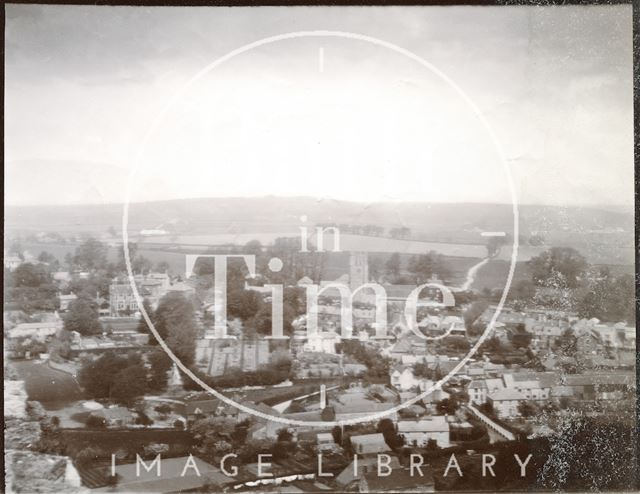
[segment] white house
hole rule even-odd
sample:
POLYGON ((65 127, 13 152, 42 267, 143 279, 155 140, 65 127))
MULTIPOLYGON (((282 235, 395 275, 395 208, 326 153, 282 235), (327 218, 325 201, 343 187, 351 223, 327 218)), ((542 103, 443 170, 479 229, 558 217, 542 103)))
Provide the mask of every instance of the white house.
POLYGON ((340 342, 340 336, 334 331, 320 331, 317 333, 308 335, 307 340, 304 346, 304 351, 336 354, 336 344, 340 342))
POLYGON ((406 391, 411 389, 420 385, 422 379, 414 376, 413 370, 412 366, 396 365, 398 366, 393 367, 390 374, 390 382, 392 386, 401 391, 406 391))
POLYGON ((422 447, 426 446, 429 440, 436 440, 439 447, 448 447, 450 444, 449 440, 450 426, 445 416, 433 416, 426 419, 414 420, 404 420, 398 422, 398 434, 403 436, 407 445, 422 447))
POLYGON ((6 254, 5 253, 4 262, 4 266, 10 271, 14 271, 21 263, 22 265, 22 260, 20 257, 16 256, 6 256, 6 254))
POLYGON ((526 399, 523 394, 514 389, 506 388, 497 391, 488 395, 487 400, 492 406, 498 417, 504 418, 511 417, 515 417, 519 415, 518 404, 526 399))
POLYGON ((62 328, 63 322, 60 319, 53 321, 30 323, 22 323, 13 328, 8 331, 8 338, 11 339, 26 337, 31 337, 39 340, 43 340, 50 336, 55 335, 58 330, 62 328))

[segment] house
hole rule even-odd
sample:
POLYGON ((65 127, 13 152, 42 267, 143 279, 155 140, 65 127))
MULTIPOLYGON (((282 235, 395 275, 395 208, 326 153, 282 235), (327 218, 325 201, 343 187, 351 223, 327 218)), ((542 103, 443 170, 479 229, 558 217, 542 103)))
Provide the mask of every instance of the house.
POLYGON ((59 294, 58 297, 60 305, 60 311, 65 312, 69 309, 70 304, 74 301, 77 300, 77 296, 75 294, 71 293, 69 294, 59 294))
POLYGON ((611 400, 620 399, 624 394, 632 391, 635 387, 635 372, 598 371, 574 375, 568 375, 564 377, 564 384, 572 388, 575 397, 580 399, 595 400, 611 400))
POLYGON ((195 293, 195 288, 189 284, 185 282, 180 282, 172 284, 167 290, 167 293, 180 293, 186 297, 192 297, 195 293))
POLYGON ((351 436, 350 439, 354 453, 360 455, 366 455, 390 452, 391 450, 387 444, 382 433, 373 433, 375 434, 370 434, 351 436))
MULTIPOLYGON (((377 456, 369 456, 365 457, 358 457, 355 466, 353 460, 336 478, 336 482, 340 489, 352 491, 351 487, 355 485, 358 480, 362 478, 365 474, 372 473, 377 475, 378 467, 378 460, 377 456)), ((390 458, 389 468, 394 470, 401 467, 400 463, 397 457, 389 454, 390 458)))
POLYGON ((313 280, 307 276, 303 276, 299 281, 298 279, 297 286, 300 287, 304 287, 308 285, 313 285, 313 280))
POLYGON ((526 399, 521 393, 514 389, 509 388, 505 388, 491 393, 487 397, 487 402, 491 404, 495 412, 499 418, 515 417, 519 415, 518 405, 526 399))
POLYGON ((187 420, 190 421, 205 417, 212 416, 224 415, 225 406, 219 399, 209 399, 207 400, 190 401, 185 403, 185 409, 184 414, 187 420))
MULTIPOLYGON (((177 283, 174 285, 170 285, 170 277, 165 273, 150 273, 146 275, 135 275, 133 280, 135 283, 138 293, 142 299, 147 299, 153 308, 157 307, 160 299, 170 291, 176 291, 189 295, 195 292, 194 288, 184 283, 177 283)), ((109 288, 109 295, 110 315, 116 317, 125 314, 133 313, 138 311, 138 307, 137 300, 131 286, 131 280, 126 277, 114 278, 109 288)))
POLYGON ((104 420, 106 425, 110 427, 122 427, 133 424, 135 421, 134 413, 126 408, 118 406, 113 406, 115 407, 106 408, 92 412, 91 415, 105 419, 104 420))
POLYGON ((39 341, 43 341, 48 337, 55 335, 63 326, 62 320, 56 319, 58 320, 29 323, 23 323, 19 324, 13 328, 8 330, 7 335, 8 339, 26 338, 26 337, 38 339, 39 341))
POLYGON ((414 376, 413 370, 413 366, 405 365, 396 365, 390 369, 390 382, 393 387, 401 391, 406 391, 418 386, 423 379, 414 376))
MULTIPOLYGON (((138 303, 130 283, 128 279, 120 279, 116 278, 109 286, 109 294, 110 316, 115 317, 122 315, 123 313, 128 314, 135 313, 138 309, 138 303)), ((140 293, 140 297, 144 297, 144 293, 140 293)))
POLYGON ((72 278, 70 273, 67 271, 58 271, 52 273, 52 277, 55 284, 61 289, 67 287, 70 282, 72 278))
POLYGON ((340 336, 335 331, 332 330, 328 331, 319 331, 316 333, 307 336, 307 340, 302 349, 307 352, 314 352, 336 354, 336 346, 340 341, 340 336))
POLYGON ((448 447, 450 444, 449 436, 450 430, 450 426, 446 416, 433 416, 417 420, 402 420, 397 423, 398 434, 405 438, 405 444, 420 447, 425 447, 430 440, 436 440, 439 447, 448 447))
POLYGON ((556 373, 550 372, 517 372, 504 374, 503 379, 506 387, 515 389, 523 394, 526 399, 538 401, 548 400, 551 396, 551 390, 557 383, 558 379, 556 373))
POLYGON ((20 257, 16 256, 7 256, 5 252, 4 263, 4 267, 10 271, 14 271, 17 267, 21 265, 23 261, 20 257))
MULTIPOLYGON (((396 407, 395 403, 389 402, 380 403, 369 400, 355 400, 344 404, 334 403, 335 417, 337 421, 343 421, 362 418, 389 410, 396 407)), ((397 412, 386 414, 385 418, 388 418, 395 422, 397 419, 397 412)))
POLYGON ((317 447, 318 451, 330 451, 336 448, 336 444, 333 435, 330 433, 317 433, 317 447))
POLYGON ((140 463, 132 463, 116 465, 115 470, 118 480, 116 487, 107 486, 92 490, 96 492, 152 492, 161 494, 168 493, 197 491, 201 492, 204 488, 208 491, 221 491, 223 486, 232 482, 233 478, 227 477, 216 467, 205 462, 197 457, 190 456, 175 458, 160 458, 159 462, 149 469, 152 459, 145 462, 146 468, 140 463))
POLYGON ((470 382, 467 391, 469 395, 471 402, 475 404, 484 404, 486 401, 488 390, 487 385, 485 380, 481 379, 482 380, 474 380, 470 382))

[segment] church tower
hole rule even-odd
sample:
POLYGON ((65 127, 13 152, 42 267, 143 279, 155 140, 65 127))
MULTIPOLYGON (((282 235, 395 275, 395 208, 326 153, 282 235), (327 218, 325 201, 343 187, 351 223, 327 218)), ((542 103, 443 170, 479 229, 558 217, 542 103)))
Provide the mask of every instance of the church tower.
POLYGON ((352 291, 369 282, 368 263, 368 256, 366 252, 350 252, 349 265, 349 286, 352 291))

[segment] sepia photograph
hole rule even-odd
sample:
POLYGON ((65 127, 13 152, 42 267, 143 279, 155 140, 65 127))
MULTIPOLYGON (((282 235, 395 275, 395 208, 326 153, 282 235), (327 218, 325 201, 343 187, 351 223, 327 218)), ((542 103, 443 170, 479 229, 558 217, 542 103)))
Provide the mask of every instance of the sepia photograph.
POLYGON ((555 5, 304 6, 50 5, 4 4, 4 491, 10 493, 135 493, 638 492, 634 153, 634 25, 632 3, 555 5))

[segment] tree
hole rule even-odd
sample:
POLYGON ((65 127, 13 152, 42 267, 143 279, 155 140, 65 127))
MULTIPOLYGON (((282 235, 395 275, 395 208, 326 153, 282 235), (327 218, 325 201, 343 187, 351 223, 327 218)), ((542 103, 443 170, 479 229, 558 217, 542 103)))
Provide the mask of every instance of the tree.
POLYGON ((170 270, 170 264, 166 261, 161 261, 156 264, 155 269, 157 272, 162 273, 168 273, 170 270))
POLYGON ((390 448, 394 449, 400 447, 405 443, 403 437, 397 434, 394 423, 391 419, 385 418, 378 423, 377 427, 377 431, 383 434, 385 441, 390 448))
POLYGON ((615 278, 611 276, 608 270, 601 270, 597 273, 590 273, 587 290, 577 304, 577 310, 580 317, 589 318, 595 317, 606 322, 618 322, 625 321, 629 323, 635 322, 635 288, 633 275, 625 274, 615 278))
POLYGON ((338 445, 342 445, 342 441, 343 437, 342 436, 342 429, 341 427, 336 425, 337 426, 334 426, 331 432, 335 443, 338 445))
POLYGON ((165 341, 172 351, 184 364, 188 366, 192 364, 195 356, 195 342, 197 335, 197 329, 193 305, 181 293, 171 292, 162 298, 154 315, 154 324, 158 333, 165 341))
POLYGON ((150 368, 149 385, 149 389, 158 392, 165 390, 167 385, 168 377, 168 372, 171 367, 171 358, 160 348, 158 348, 149 353, 147 357, 150 368))
POLYGON ((111 388, 111 397, 126 405, 130 405, 134 399, 142 395, 148 390, 147 377, 147 373, 142 363, 136 363, 121 370, 115 375, 111 388))
POLYGON ((280 429, 277 432, 277 441, 280 442, 289 442, 293 441, 294 435, 288 430, 289 429, 285 427, 280 429))
POLYGON ((578 284, 578 279, 584 274, 588 267, 587 261, 576 249, 568 247, 554 247, 529 260, 527 264, 532 275, 532 281, 539 286, 547 286, 549 281, 557 274, 561 274, 566 283, 569 288, 575 288, 578 284))
POLYGON ((84 298, 78 298, 69 305, 69 310, 64 319, 64 329, 70 332, 75 331, 83 335, 90 335, 102 333, 102 327, 99 318, 98 310, 94 303, 84 298))
POLYGON ((408 270, 414 277, 417 283, 420 284, 425 283, 435 277, 444 280, 450 276, 450 271, 442 255, 432 251, 428 252, 430 253, 413 256, 409 263, 408 270))
POLYGON ((247 321, 257 315, 260 310, 264 305, 260 296, 256 291, 250 290, 246 290, 242 287, 233 289, 227 292, 227 309, 230 317, 237 317, 245 321, 247 321))
POLYGON ((146 378, 146 373, 139 355, 133 353, 126 356, 118 356, 112 350, 103 354, 95 360, 88 360, 83 363, 78 374, 78 381, 87 394, 93 398, 109 398, 116 397, 124 402, 144 393, 147 389, 146 378), (127 386, 130 390, 126 390, 127 386))
POLYGON ((57 297, 57 290, 53 282, 50 272, 42 265, 37 265, 29 263, 23 263, 15 269, 13 273, 5 272, 6 301, 16 305, 18 309, 22 310, 28 314, 39 311, 53 311, 59 307, 59 301, 57 297))
POLYGON ((153 425, 154 421, 143 411, 137 411, 138 415, 136 419, 136 424, 145 426, 146 427, 152 425, 153 425))
POLYGON ((400 276, 401 270, 401 261, 399 253, 393 253, 386 262, 385 266, 386 274, 393 280, 400 276))
POLYGON ((441 400, 436 403, 436 408, 440 414, 452 415, 456 412, 459 407, 458 401, 453 397, 448 397, 450 398, 445 398, 441 400))
POLYGON ((509 338, 512 344, 516 348, 527 348, 532 340, 532 334, 526 331, 524 324, 518 324, 514 330, 509 333, 509 338))
POLYGON ((85 424, 87 428, 104 428, 106 427, 106 423, 104 418, 96 415, 91 414, 87 418, 85 424))
POLYGON ((82 271, 92 271, 106 267, 107 261, 107 246, 103 243, 92 237, 86 240, 76 248, 75 253, 72 258, 72 263, 75 268, 82 271))
POLYGON ((263 248, 261 242, 258 240, 252 240, 247 242, 243 248, 243 254, 258 256, 261 256, 263 253, 263 248))
POLYGON ((42 251, 38 256, 37 260, 41 263, 47 264, 50 271, 53 271, 58 269, 60 263, 55 256, 48 252, 42 251))

